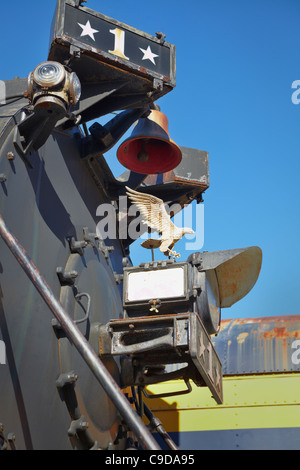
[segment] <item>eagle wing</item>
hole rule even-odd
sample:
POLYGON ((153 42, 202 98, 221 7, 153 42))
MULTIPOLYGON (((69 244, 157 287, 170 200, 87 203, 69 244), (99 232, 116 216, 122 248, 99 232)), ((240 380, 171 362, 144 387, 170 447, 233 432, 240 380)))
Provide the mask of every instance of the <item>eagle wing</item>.
POLYGON ((144 223, 145 223, 151 228, 162 234, 162 238, 165 238, 163 233, 167 233, 167 237, 174 233, 175 226, 172 222, 165 208, 164 201, 159 198, 149 194, 139 192, 131 189, 126 186, 127 194, 132 203, 136 205, 141 214, 144 223))

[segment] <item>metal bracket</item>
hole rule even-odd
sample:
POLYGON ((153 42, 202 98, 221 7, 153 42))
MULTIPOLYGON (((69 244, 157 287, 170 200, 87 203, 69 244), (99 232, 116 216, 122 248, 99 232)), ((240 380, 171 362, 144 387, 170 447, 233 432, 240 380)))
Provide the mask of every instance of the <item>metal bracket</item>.
POLYGON ((106 246, 103 240, 101 240, 98 234, 94 233, 90 233, 88 227, 84 227, 83 230, 83 237, 86 244, 90 244, 92 247, 97 248, 101 251, 105 258, 105 259, 109 259, 109 253, 112 253, 114 250, 114 246, 106 246))
POLYGON ((65 271, 62 267, 58 267, 56 271, 60 282, 61 286, 70 286, 74 285, 75 281, 75 280, 78 276, 78 272, 74 270, 75 271, 65 271))
POLYGON ((123 280, 124 277, 123 274, 118 274, 115 272, 114 271, 114 276, 116 284, 119 285, 120 285, 123 280))
POLYGON ((166 36, 164 33, 160 32, 156 32, 156 36, 158 40, 159 38, 160 43, 163 44, 165 42, 166 36))
MULTIPOLYGON (((97 146, 98 153, 104 153, 111 149, 119 140, 126 132, 139 118, 148 116, 150 113, 150 109, 147 107, 143 107, 130 110, 126 110, 121 112, 108 122, 104 126, 96 122, 89 128, 89 130, 97 146)), ((162 83, 157 83, 155 89, 159 88, 160 90, 163 85, 163 81, 159 81, 162 83)))
POLYGON ((163 81, 160 79, 156 79, 156 77, 153 81, 153 86, 156 92, 157 91, 162 91, 163 89, 163 81))
MULTIPOLYGON (((165 351, 172 350, 176 350, 181 347, 186 348, 188 344, 188 315, 178 315, 174 316, 168 315, 169 316, 143 317, 133 318, 122 320, 112 320, 105 328, 110 337, 110 350, 106 352, 112 355, 118 355, 140 353, 155 350, 165 351)), ((101 334, 105 334, 103 328, 101 334)))
POLYGON ((108 148, 110 148, 114 142, 114 140, 110 131, 104 126, 97 122, 95 122, 89 129, 92 136, 102 144, 103 148, 103 149, 108 148))
POLYGON ((61 389, 68 385, 74 384, 78 379, 78 375, 73 371, 69 371, 71 372, 61 374, 56 381, 56 384, 57 388, 61 389))
POLYGON ((194 253, 190 256, 189 261, 193 267, 194 265, 200 273, 203 267, 203 263, 201 258, 200 258, 198 253, 194 253))
POLYGON ((47 110, 43 108, 35 108, 32 106, 25 107, 21 122, 16 125, 13 136, 13 143, 17 151, 28 167, 32 166, 26 157, 30 152, 37 151, 43 145, 44 145, 55 126, 65 116, 71 117, 61 105, 60 109, 55 103, 50 101, 47 110))
POLYGON ((73 45, 71 45, 70 48, 70 56, 75 59, 80 59, 81 53, 81 52, 80 48, 77 47, 73 45))
POLYGON ((144 394, 146 398, 151 399, 163 398, 176 396, 186 394, 188 394, 192 392, 192 388, 188 379, 185 379, 186 389, 175 392, 169 393, 153 394, 149 394, 144 387, 143 389, 142 387, 143 394, 144 394))
POLYGON ((84 240, 80 241, 76 241, 74 237, 72 237, 68 239, 68 240, 71 253, 77 253, 82 256, 83 256, 83 248, 85 248, 87 246, 87 242, 84 240))
POLYGON ((109 254, 113 252, 114 250, 114 246, 106 246, 104 242, 101 240, 99 240, 98 249, 99 247, 99 249, 107 260, 110 259, 109 254))
POLYGON ((80 7, 82 3, 87 3, 87 0, 75 0, 75 8, 79 8, 80 7))
POLYGON ((141 386, 163 382, 175 379, 184 379, 186 384, 190 378, 197 386, 207 386, 211 391, 213 396, 217 403, 222 403, 222 365, 198 314, 193 311, 185 314, 159 315, 144 317, 133 317, 120 320, 112 320, 106 325, 101 325, 98 330, 99 355, 121 356, 121 379, 123 387, 136 385, 141 386))
POLYGON ((84 431, 88 428, 88 424, 84 416, 82 415, 79 419, 75 420, 72 421, 68 430, 68 434, 70 437, 74 437, 78 432, 79 431, 84 431))
POLYGON ((98 246, 97 245, 96 241, 100 240, 99 239, 99 236, 95 233, 90 233, 88 227, 84 227, 83 230, 83 237, 86 242, 91 244, 94 247, 98 246))

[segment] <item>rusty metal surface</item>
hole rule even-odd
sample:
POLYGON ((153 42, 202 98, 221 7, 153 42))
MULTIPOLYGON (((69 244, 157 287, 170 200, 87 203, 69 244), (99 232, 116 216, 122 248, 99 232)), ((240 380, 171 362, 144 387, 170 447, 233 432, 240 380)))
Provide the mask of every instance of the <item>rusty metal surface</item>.
POLYGON ((175 184, 181 186, 195 187, 199 189, 203 192, 209 188, 209 177, 208 156, 208 152, 202 150, 192 149, 180 146, 182 152, 183 158, 182 162, 177 167, 170 171, 159 175, 148 175, 144 182, 145 186, 152 185, 167 185, 175 184))
POLYGON ((293 316, 264 317, 245 319, 223 320, 221 324, 221 328, 218 336, 213 338, 213 344, 221 360, 223 367, 223 375, 235 375, 273 373, 292 372, 300 372, 300 353, 296 353, 300 348, 298 341, 300 338, 300 315, 293 316))
POLYGON ((122 388, 129 386, 144 386, 176 379, 184 379, 186 383, 191 379, 198 387, 207 386, 217 403, 221 404, 223 400, 222 381, 222 365, 213 347, 210 335, 206 331, 200 318, 196 312, 181 314, 134 318, 118 320, 111 320, 108 324, 99 328, 99 353, 103 355, 123 355, 121 372, 122 378, 122 388))

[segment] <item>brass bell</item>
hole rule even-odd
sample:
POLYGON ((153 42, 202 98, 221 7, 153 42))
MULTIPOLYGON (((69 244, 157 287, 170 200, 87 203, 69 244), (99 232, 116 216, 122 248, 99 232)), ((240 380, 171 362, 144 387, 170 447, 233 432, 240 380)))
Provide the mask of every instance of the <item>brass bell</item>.
POLYGON ((178 166, 182 158, 182 153, 180 147, 173 141, 169 138, 168 123, 168 119, 161 111, 155 110, 151 110, 150 114, 145 118, 140 118, 137 122, 130 137, 121 144, 117 152, 117 158, 122 165, 133 172, 144 174, 157 174, 167 172, 178 166))

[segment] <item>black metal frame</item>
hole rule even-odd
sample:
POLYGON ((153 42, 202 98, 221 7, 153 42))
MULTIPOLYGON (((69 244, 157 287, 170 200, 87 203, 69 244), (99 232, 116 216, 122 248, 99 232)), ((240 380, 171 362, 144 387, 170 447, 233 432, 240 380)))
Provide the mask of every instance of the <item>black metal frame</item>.
POLYGON ((175 297, 164 299, 157 299, 156 296, 153 300, 160 300, 159 309, 160 313, 164 312, 166 309, 170 310, 175 307, 182 310, 186 309, 190 302, 191 297, 193 294, 191 286, 190 277, 188 274, 189 266, 186 262, 178 262, 174 263, 173 260, 164 260, 166 261, 154 262, 146 264, 142 264, 138 267, 130 267, 124 268, 123 285, 123 303, 125 314, 129 316, 138 311, 140 316, 142 312, 148 313, 151 307, 149 304, 150 299, 146 299, 137 301, 129 301, 127 297, 128 285, 128 279, 131 274, 135 273, 153 271, 170 270, 180 268, 184 270, 184 295, 180 297, 175 297))
POLYGON ((51 48, 55 47, 55 43, 70 47, 76 48, 79 50, 84 50, 88 53, 95 54, 95 50, 90 46, 66 35, 64 31, 64 25, 67 6, 73 7, 83 11, 92 16, 98 18, 107 22, 126 31, 133 33, 159 45, 162 45, 170 50, 170 76, 164 76, 153 71, 145 66, 141 67, 135 64, 102 50, 97 51, 98 58, 110 61, 113 63, 117 62, 119 66, 133 73, 144 76, 151 80, 158 80, 164 82, 164 87, 167 86, 174 88, 176 84, 176 46, 164 40, 164 34, 158 33, 154 36, 123 23, 89 8, 78 5, 74 6, 73 2, 66 0, 58 0, 57 5, 52 24, 51 33, 50 37, 52 42, 50 46, 49 57, 52 57, 52 53, 51 48))
POLYGON ((121 320, 112 320, 106 325, 99 326, 98 334, 99 356, 121 356, 121 374, 122 388, 129 386, 143 386, 181 378, 186 381, 187 389, 180 393, 189 393, 192 389, 187 385, 190 379, 198 386, 208 386, 217 403, 222 404, 222 364, 214 348, 211 340, 198 314, 193 312, 182 314, 174 314, 129 318, 121 320), (169 371, 165 368, 165 365, 177 366, 173 370, 169 371))

